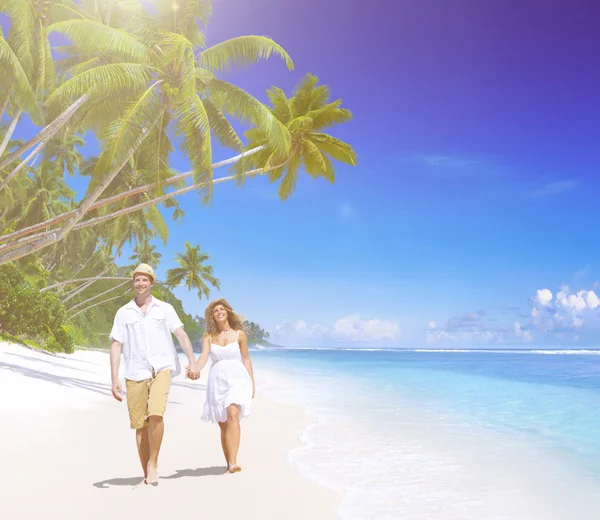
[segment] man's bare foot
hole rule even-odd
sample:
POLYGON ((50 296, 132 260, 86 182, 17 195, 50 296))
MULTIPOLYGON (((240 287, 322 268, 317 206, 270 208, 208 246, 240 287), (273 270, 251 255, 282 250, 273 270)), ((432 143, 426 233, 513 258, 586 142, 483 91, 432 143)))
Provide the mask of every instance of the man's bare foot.
POLYGON ((153 464, 148 463, 147 470, 147 476, 145 480, 147 484, 156 486, 157 484, 158 486, 158 477, 159 479, 158 472, 156 466, 152 465, 153 464))

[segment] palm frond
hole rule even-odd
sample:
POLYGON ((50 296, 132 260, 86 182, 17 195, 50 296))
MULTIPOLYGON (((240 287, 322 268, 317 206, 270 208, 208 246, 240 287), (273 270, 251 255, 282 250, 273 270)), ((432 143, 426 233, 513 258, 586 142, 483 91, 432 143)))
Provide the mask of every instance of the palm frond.
POLYGON ((284 62, 289 70, 293 70, 294 65, 291 59, 285 50, 271 39, 264 36, 243 36, 230 39, 215 45, 201 52, 199 56, 199 61, 201 66, 213 72, 228 72, 232 70, 244 69, 262 59, 264 60, 268 59, 273 55, 279 56, 284 62))
POLYGON ((357 160, 356 153, 350 145, 330 135, 322 133, 312 133, 310 139, 321 151, 329 155, 333 158, 341 162, 354 166, 356 166, 357 160))
POLYGON ((222 146, 233 149, 237 151, 242 151, 244 146, 241 140, 231 124, 220 110, 215 105, 209 98, 201 100, 208 116, 211 132, 217 139, 222 146))
POLYGON ((145 64, 150 61, 150 52, 147 47, 131 34, 89 19, 75 19, 52 24, 47 29, 48 33, 55 32, 66 36, 73 44, 75 48, 85 53, 100 52, 117 57, 129 62, 145 64))
POLYGON ((210 82, 208 97, 222 111, 238 119, 243 123, 249 123, 265 130, 265 136, 270 147, 282 156, 288 156, 291 144, 291 135, 283 123, 277 119, 265 105, 242 89, 222 80, 216 79, 210 82))
POLYGON ((8 42, 13 50, 28 78, 31 80, 35 67, 34 62, 36 55, 34 44, 38 41, 37 36, 39 26, 36 14, 36 8, 34 0, 5 0, 1 6, 1 12, 5 13, 12 21, 12 26, 8 38, 8 42))
POLYGON ((302 153, 306 172, 314 178, 318 175, 324 173, 327 169, 327 163, 325 162, 325 158, 317 146, 311 140, 305 140, 303 143, 303 148, 302 153))
POLYGON ((104 145, 102 152, 95 166, 90 184, 90 190, 95 186, 95 181, 100 179, 113 165, 121 163, 126 156, 130 154, 132 150, 139 146, 139 139, 140 131, 144 129, 151 131, 152 127, 157 124, 161 114, 164 110, 159 96, 155 91, 157 81, 137 99, 130 103, 123 115, 108 127, 103 137, 104 145))
POLYGON ((313 90, 318 81, 317 77, 311 74, 306 74, 298 84, 296 88, 291 102, 292 112, 294 117, 305 115, 310 109, 312 101, 313 90))
POLYGON ((165 180, 172 176, 173 172, 169 163, 169 154, 174 150, 167 133, 167 128, 170 120, 166 111, 158 123, 148 137, 141 146, 137 155, 136 164, 136 168, 146 171, 147 182, 156 183, 156 187, 154 191, 156 196, 161 195, 164 191, 165 180))
POLYGON ((279 186, 278 190, 278 194, 281 200, 285 200, 291 196, 295 188, 298 179, 301 160, 299 154, 294 154, 288 164, 287 163, 286 173, 279 186))
POLYGON ((342 124, 352 119, 352 114, 349 110, 340 108, 341 100, 337 100, 324 106, 319 109, 308 111, 307 116, 313 118, 313 129, 316 131, 324 129, 338 124, 342 124))
POLYGON ((195 184, 203 184, 205 196, 204 201, 209 202, 212 198, 212 149, 210 133, 210 125, 207 112, 198 95, 194 91, 191 95, 181 96, 174 101, 176 135, 183 135, 181 146, 191 163, 195 184))
POLYGON ((12 78, 14 87, 13 95, 19 105, 30 112, 34 120, 39 122, 43 119, 39 105, 37 103, 35 95, 26 73, 16 55, 8 43, 4 38, 0 38, 0 66, 4 71, 7 76, 12 78))
POLYGON ((290 103, 284 92, 279 88, 273 87, 267 91, 267 95, 273 107, 273 113, 276 118, 284 124, 289 123, 293 117, 290 103))
POLYGON ((116 63, 99 66, 85 71, 70 79, 57 88, 47 100, 47 106, 57 105, 61 106, 85 94, 89 94, 93 98, 112 94, 117 91, 127 91, 131 94, 145 89, 153 69, 146 65, 131 63, 116 63))
POLYGON ((163 216, 157 206, 153 205, 143 209, 143 217, 146 222, 150 225, 158 237, 162 240, 163 244, 167 244, 169 236, 169 228, 163 216))

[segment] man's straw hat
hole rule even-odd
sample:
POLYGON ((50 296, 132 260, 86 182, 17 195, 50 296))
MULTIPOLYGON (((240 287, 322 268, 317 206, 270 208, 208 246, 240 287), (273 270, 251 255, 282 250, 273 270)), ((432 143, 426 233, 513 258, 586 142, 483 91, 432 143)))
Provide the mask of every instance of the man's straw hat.
POLYGON ((156 277, 152 268, 152 267, 147 264, 143 263, 141 263, 131 274, 132 278, 134 278, 136 274, 144 274, 152 278, 153 283, 154 282, 156 281, 156 277))

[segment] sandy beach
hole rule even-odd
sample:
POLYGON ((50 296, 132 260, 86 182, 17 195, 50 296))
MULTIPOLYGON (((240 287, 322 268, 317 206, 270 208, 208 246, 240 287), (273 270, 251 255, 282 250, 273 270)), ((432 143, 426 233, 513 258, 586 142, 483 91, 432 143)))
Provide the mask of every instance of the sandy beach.
POLYGON ((173 380, 165 424, 165 434, 159 462, 160 481, 158 487, 136 486, 142 480, 133 433, 129 428, 126 406, 111 397, 108 352, 78 350, 74 355, 53 355, 7 343, 0 343, 0 390, 3 396, 3 417, 1 431, 2 457, 0 517, 24 519, 43 517, 70 519, 115 517, 124 519, 130 515, 147 515, 151 518, 176 517, 200 514, 212 518, 335 520, 341 493, 313 482, 297 472, 287 460, 287 454, 300 444, 299 435, 312 421, 301 408, 275 403, 260 394, 260 373, 257 377, 258 389, 252 416, 242 421, 242 442, 238 459, 244 470, 240 474, 226 475, 217 426, 200 421, 208 369, 204 370, 200 381, 193 383, 180 376, 173 380))

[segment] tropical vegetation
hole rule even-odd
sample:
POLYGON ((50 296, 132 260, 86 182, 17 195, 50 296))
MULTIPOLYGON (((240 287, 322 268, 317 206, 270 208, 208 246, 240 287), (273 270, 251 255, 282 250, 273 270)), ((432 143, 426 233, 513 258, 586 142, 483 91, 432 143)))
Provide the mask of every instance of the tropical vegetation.
MULTIPOLYGON (((209 205, 216 184, 232 181, 241 185, 252 176, 267 175, 283 201, 293 194, 300 173, 335 181, 334 161, 356 165, 356 155, 351 146, 328 133, 329 129, 352 118, 339 99, 331 102, 329 89, 310 74, 303 77, 290 97, 276 86, 267 91, 268 104, 225 79, 230 70, 247 68, 261 60, 277 58, 288 71, 294 68, 292 59, 280 45, 267 36, 247 35, 208 45, 204 34, 213 8, 209 0, 65 0, 0 0, 0 294, 0 333, 27 335, 52 347, 70 351, 75 344, 101 345, 106 339, 115 310, 132 296, 129 274, 133 265, 143 260, 156 266, 162 259, 157 245, 169 242, 169 221, 185 218, 176 197, 191 191, 198 192, 201 204, 209 205), (45 302, 53 315, 34 324, 26 312, 41 312, 35 299, 45 302), (232 158, 214 163, 212 158, 213 142, 232 150, 232 158), (192 166, 190 172, 176 172, 171 158, 182 153, 192 166), (227 175, 215 177, 215 169, 230 166, 227 175), (85 191, 72 189, 85 183, 85 191)), ((219 284, 207 254, 189 242, 156 290, 180 312, 194 337, 202 333, 202 323, 185 313, 173 290, 184 286, 206 299, 219 284)), ((249 321, 255 339, 266 340, 268 333, 249 321)))

